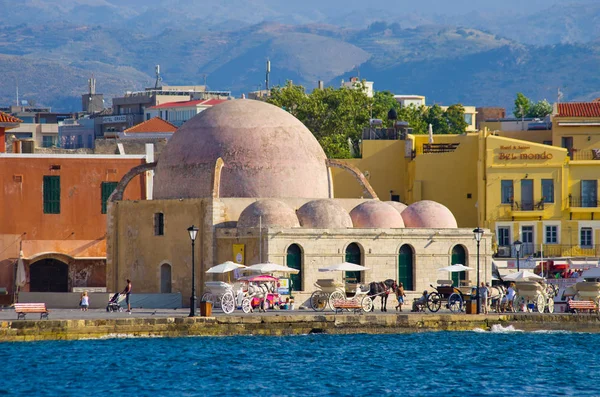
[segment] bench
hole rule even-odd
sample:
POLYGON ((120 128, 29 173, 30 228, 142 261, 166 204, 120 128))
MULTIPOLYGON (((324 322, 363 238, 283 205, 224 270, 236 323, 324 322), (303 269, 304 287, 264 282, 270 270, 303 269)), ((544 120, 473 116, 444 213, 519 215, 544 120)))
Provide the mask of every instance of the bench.
POLYGON ((25 319, 26 314, 31 313, 40 313, 40 319, 48 319, 49 311, 46 307, 46 303, 15 303, 14 306, 15 311, 18 315, 18 319, 25 319))
POLYGON ((593 301, 581 301, 571 300, 567 302, 568 311, 572 313, 577 313, 578 311, 582 311, 586 310, 590 313, 593 311, 598 311, 598 309, 596 305, 593 301))
POLYGON ((347 299, 349 300, 343 299, 345 300, 334 300, 333 305, 335 310, 335 314, 336 314, 345 310, 352 311, 355 313, 361 313, 363 310, 361 302, 355 299, 347 299))

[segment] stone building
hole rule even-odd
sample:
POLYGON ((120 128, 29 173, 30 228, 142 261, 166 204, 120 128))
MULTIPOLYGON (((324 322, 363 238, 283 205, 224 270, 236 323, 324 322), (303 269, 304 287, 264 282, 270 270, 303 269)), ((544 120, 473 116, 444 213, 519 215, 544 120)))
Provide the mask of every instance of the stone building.
MULTIPOLYGON (((360 171, 339 161, 329 160, 312 134, 301 122, 283 110, 260 101, 236 99, 215 106, 190 119, 168 142, 157 162, 136 167, 122 179, 109 201, 107 253, 107 288, 118 291, 126 278, 132 279, 137 292, 181 292, 184 303, 188 302, 191 290, 192 261, 195 257, 198 297, 209 276, 204 272, 211 266, 232 259, 247 265, 269 261, 300 269, 300 273, 292 278, 296 300, 304 302, 314 289, 313 283, 320 278, 349 278, 362 283, 392 278, 403 282, 409 291, 418 294, 440 279, 449 279, 450 273, 439 274, 438 268, 460 263, 477 269, 477 245, 471 229, 459 229, 451 212, 440 204, 429 201, 416 202, 408 208, 400 203, 380 201, 360 171), (153 200, 123 201, 121 194, 130 178, 150 170, 155 171, 153 200), (355 175, 354 181, 362 186, 366 199, 335 199, 331 170, 334 166, 355 175), (369 269, 361 274, 326 274, 318 272, 318 268, 345 261, 361 264, 369 269), (193 258, 187 228, 192 225, 199 226, 193 258)), ((480 248, 480 276, 482 280, 491 280, 491 237, 486 230, 480 248)), ((476 280, 476 270, 458 276, 464 279, 476 280)))

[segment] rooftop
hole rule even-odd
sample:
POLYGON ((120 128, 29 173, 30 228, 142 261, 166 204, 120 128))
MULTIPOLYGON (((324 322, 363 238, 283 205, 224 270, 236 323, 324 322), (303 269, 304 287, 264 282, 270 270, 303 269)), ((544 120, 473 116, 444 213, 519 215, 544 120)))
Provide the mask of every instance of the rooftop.
POLYGON ((125 130, 124 133, 153 133, 174 132, 178 129, 176 126, 164 120, 159 117, 155 117, 151 119, 143 122, 125 130))
POLYGON ((185 107, 208 106, 213 106, 227 101, 228 100, 212 99, 205 99, 201 100, 197 100, 178 102, 170 102, 147 108, 150 109, 158 109, 178 107, 185 107))
POLYGON ((557 103, 557 112, 555 117, 600 117, 600 102, 584 102, 580 103, 557 103))
POLYGON ((4 123, 15 124, 22 123, 23 121, 17 118, 6 113, 0 111, 0 123, 4 123))

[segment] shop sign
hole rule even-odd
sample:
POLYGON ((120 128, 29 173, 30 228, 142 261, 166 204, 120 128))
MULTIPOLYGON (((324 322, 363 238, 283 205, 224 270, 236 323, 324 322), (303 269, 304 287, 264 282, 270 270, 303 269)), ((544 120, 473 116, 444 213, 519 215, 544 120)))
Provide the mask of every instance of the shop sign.
POLYGON ((513 146, 500 146, 499 150, 501 151, 498 155, 498 160, 549 160, 553 158, 553 154, 546 151, 539 153, 512 153, 507 151, 518 150, 531 150, 530 146, 521 146, 515 145, 513 146))
POLYGON ((289 293, 289 279, 285 278, 280 278, 282 279, 279 279, 278 293, 281 295, 288 295, 289 293))

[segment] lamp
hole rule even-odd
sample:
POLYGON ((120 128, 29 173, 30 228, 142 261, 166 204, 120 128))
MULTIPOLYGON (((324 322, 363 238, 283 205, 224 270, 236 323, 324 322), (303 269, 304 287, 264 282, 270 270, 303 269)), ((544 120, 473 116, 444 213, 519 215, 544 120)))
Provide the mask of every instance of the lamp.
POLYGON ((192 291, 190 299, 190 312, 189 317, 196 317, 196 303, 195 280, 195 241, 199 229, 193 225, 187 229, 192 245, 192 291))
POLYGON ((484 233, 484 230, 478 227, 477 228, 473 230, 474 236, 477 242, 477 287, 476 291, 477 303, 477 314, 480 314, 480 295, 479 291, 480 287, 480 254, 479 256, 480 248, 480 242, 484 233))
POLYGON ((519 256, 522 246, 523 243, 519 240, 517 240, 513 242, 516 253, 517 263, 517 271, 520 271, 519 260, 519 256))

